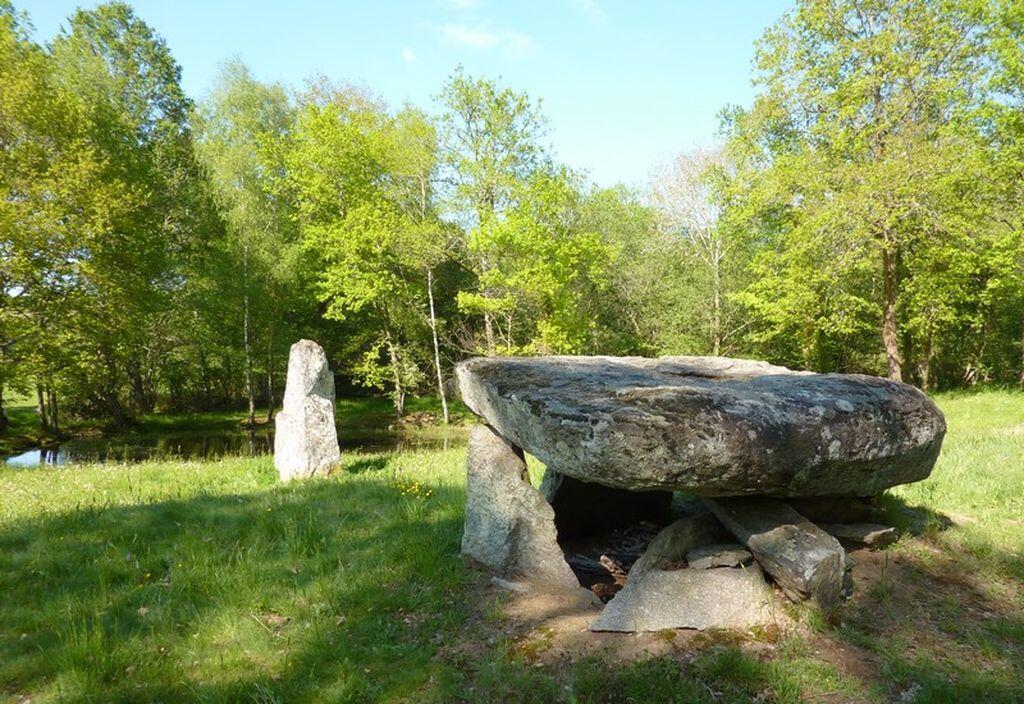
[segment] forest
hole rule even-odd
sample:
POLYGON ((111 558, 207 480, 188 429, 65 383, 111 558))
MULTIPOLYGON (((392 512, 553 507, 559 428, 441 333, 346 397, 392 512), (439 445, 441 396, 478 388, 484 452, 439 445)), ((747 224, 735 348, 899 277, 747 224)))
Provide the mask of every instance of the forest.
POLYGON ((75 12, 51 42, 35 41, 29 15, 0 0, 0 431, 7 425, 2 400, 17 395, 34 399, 43 426, 56 431, 66 417, 97 418, 121 427, 150 412, 247 408, 250 424, 281 397, 288 347, 303 336, 325 346, 344 394, 386 393, 400 416, 410 394, 448 395, 453 364, 469 356, 554 354, 717 355, 758 358, 796 368, 888 376, 932 390, 987 384, 1024 387, 1024 4, 1013 1, 801 2, 759 41, 752 71, 758 97, 750 105, 722 106, 719 142, 655 164, 646 187, 598 187, 552 152, 541 102, 494 79, 456 67, 428 105, 387 105, 372 90, 335 76, 314 76, 300 86, 262 82, 239 60, 227 61, 208 95, 186 96, 171 47, 126 4, 114 2, 75 12))

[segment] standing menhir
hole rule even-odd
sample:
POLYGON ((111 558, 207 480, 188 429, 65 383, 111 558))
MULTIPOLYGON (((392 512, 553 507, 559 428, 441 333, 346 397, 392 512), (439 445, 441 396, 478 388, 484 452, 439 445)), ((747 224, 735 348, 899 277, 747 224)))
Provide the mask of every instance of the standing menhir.
POLYGON ((325 352, 318 344, 309 340, 301 340, 290 347, 287 378, 282 411, 276 416, 274 459, 281 481, 323 475, 340 462, 340 452, 335 424, 334 407, 335 390, 333 374, 329 367, 325 352))

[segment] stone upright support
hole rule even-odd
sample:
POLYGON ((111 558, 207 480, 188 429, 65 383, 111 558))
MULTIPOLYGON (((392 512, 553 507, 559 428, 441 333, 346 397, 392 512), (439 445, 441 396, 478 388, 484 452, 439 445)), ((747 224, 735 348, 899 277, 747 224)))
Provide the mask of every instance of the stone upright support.
POLYGON ((838 541, 781 501, 765 497, 731 497, 704 500, 706 504, 730 532, 749 549, 756 559, 791 599, 797 600, 812 597, 824 610, 837 606, 842 594, 845 566, 845 552, 838 541))
POLYGON ((477 425, 471 430, 468 447, 467 466, 467 500, 462 552, 506 578, 526 581, 561 589, 577 589, 579 583, 566 561, 557 541, 553 509, 530 483, 522 450, 514 446, 488 425, 477 425))

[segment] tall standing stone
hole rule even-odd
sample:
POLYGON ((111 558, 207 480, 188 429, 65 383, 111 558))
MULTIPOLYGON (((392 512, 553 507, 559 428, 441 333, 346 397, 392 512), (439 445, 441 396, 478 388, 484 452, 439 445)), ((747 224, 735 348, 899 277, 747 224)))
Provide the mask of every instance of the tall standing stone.
POLYGON ((301 340, 290 347, 286 386, 282 409, 276 417, 274 452, 275 465, 282 481, 326 474, 330 468, 340 462, 340 449, 338 443, 334 412, 335 391, 333 374, 330 370, 325 352, 318 344, 309 340, 301 340))

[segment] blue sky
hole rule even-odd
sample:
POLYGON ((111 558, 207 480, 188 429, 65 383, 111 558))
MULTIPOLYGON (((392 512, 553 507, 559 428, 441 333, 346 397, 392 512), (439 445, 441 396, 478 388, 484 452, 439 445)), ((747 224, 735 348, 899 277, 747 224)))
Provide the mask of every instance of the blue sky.
MULTIPOLYGON (((469 73, 494 78, 541 99, 550 127, 547 138, 560 160, 589 173, 600 185, 646 183, 651 167, 676 152, 714 142, 720 109, 730 103, 748 104, 753 96, 751 65, 756 38, 788 9, 790 0, 754 0, 615 2, 608 0, 422 0, 418 2, 295 0, 286 3, 262 0, 138 0, 132 5, 167 41, 182 69, 185 89, 197 100, 206 93, 219 64, 234 55, 243 59, 260 79, 295 85, 314 73, 365 86, 394 106, 409 101, 427 108, 452 69, 461 62, 469 73)), ((29 13, 40 41, 50 40, 74 6, 93 7, 92 0, 15 0, 16 7, 29 13)))

